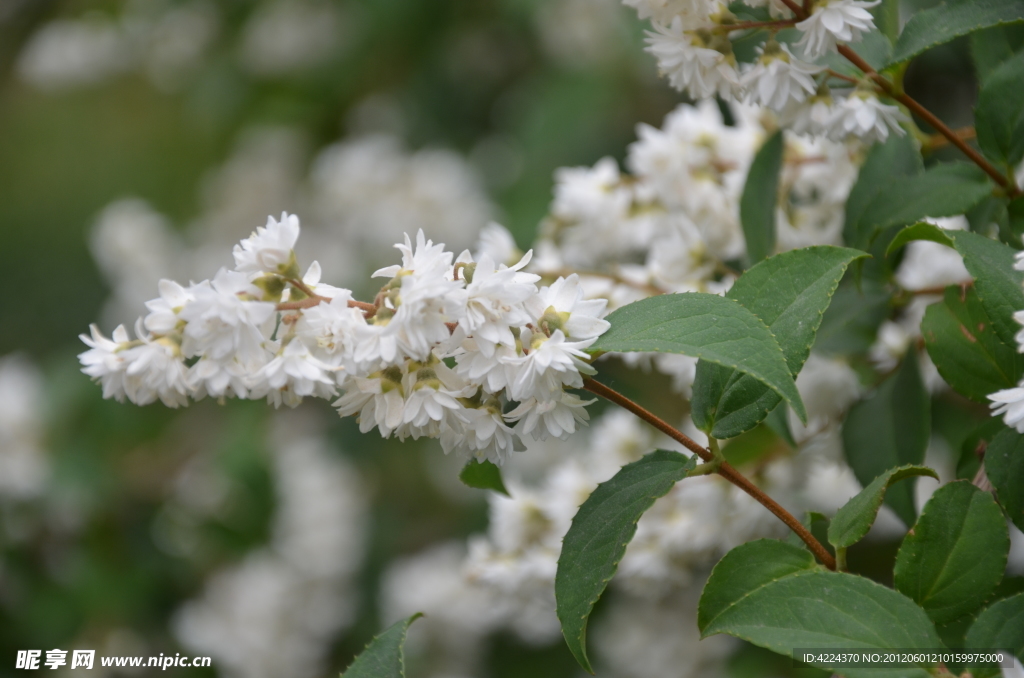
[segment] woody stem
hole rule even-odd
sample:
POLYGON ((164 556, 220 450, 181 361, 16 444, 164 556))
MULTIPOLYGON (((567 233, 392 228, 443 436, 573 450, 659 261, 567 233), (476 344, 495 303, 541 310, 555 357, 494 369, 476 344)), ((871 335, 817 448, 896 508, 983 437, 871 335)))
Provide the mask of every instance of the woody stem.
MULTIPOLYGON (((837 569, 835 559, 798 519, 760 489, 727 462, 723 462, 716 472, 724 478, 741 489, 760 503, 777 517, 800 537, 812 552, 826 567, 832 570, 837 569)), ((681 444, 707 462, 715 460, 712 452, 637 403, 605 385, 588 377, 583 383, 583 388, 631 412, 681 444)))

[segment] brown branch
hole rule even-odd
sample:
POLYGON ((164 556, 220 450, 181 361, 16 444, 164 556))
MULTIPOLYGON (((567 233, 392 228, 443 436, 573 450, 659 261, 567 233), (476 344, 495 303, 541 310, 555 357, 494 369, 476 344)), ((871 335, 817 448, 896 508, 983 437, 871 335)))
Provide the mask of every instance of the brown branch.
MULTIPOLYGON (((279 311, 300 310, 311 308, 317 306, 322 303, 331 303, 331 298, 321 296, 313 294, 304 299, 296 301, 278 303, 275 308, 279 311)), ((372 317, 376 312, 377 309, 375 305, 369 303, 353 300, 349 300, 347 305, 351 308, 358 308, 362 310, 366 318, 372 317)))
POLYGON ((839 45, 837 48, 839 53, 865 73, 887 94, 904 105, 924 120, 984 171, 998 184, 1005 189, 1010 198, 1022 192, 1015 184, 990 163, 977 151, 971 147, 961 137, 921 104, 905 93, 897 91, 896 87, 886 78, 878 73, 862 58, 856 52, 846 45, 839 45))
MULTIPOLYGON (((926 143, 926 150, 932 150, 944 146, 950 143, 947 138, 938 134, 930 136, 926 143)), ((952 131, 956 136, 965 141, 976 138, 976 131, 973 126, 969 126, 952 131)))
MULTIPOLYGON (((1013 197, 1021 193, 1015 182, 1004 175, 925 107, 905 93, 897 90, 893 83, 880 74, 852 49, 846 45, 838 45, 837 50, 840 54, 871 78, 886 94, 904 105, 924 120, 984 171, 999 185, 1005 189, 1008 197, 1013 197)), ((792 0, 781 0, 800 21, 810 15, 810 9, 806 5, 802 7, 792 0)))
POLYGON ((825 73, 826 72, 829 77, 840 79, 856 85, 860 83, 860 82, 857 78, 840 73, 832 69, 826 69, 825 73))
MULTIPOLYGON (((744 491, 764 506, 799 536, 819 560, 828 568, 832 570, 836 569, 835 559, 828 551, 807 529, 799 520, 771 498, 727 462, 723 462, 717 473, 744 491)), ((681 444, 707 462, 714 458, 711 452, 657 416, 623 395, 588 377, 583 383, 585 389, 620 406, 636 415, 681 444)))

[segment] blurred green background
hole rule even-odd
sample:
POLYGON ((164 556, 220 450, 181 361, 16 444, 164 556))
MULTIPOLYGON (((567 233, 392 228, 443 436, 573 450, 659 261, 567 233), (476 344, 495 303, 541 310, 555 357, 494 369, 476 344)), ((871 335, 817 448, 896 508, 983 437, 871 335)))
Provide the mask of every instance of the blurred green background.
MULTIPOLYGON (((314 53, 289 61, 287 38, 254 27, 286 0, 130 0, 0 0, 0 270, 9 287, 0 301, 0 357, 15 353, 42 371, 42 394, 31 404, 41 419, 37 442, 48 460, 47 482, 36 493, 0 497, 0 675, 12 675, 17 649, 103 647, 150 655, 182 651, 168 621, 185 600, 198 596, 211 574, 242 559, 272 538, 276 505, 272 456, 273 429, 312 428, 357 471, 370 499, 366 549, 354 576, 352 619, 331 639, 323 675, 335 675, 382 625, 377 592, 388 563, 435 543, 481 531, 488 521, 483 493, 452 495, 436 477, 437 442, 398 444, 360 435, 352 421, 338 421, 323 401, 303 405, 322 416, 274 423, 264 402, 198 403, 185 412, 107 402, 77 367, 78 334, 100 319, 113 287, 90 253, 90 234, 104 206, 129 196, 144 199, 184 237, 202 240, 204 226, 211 228, 209 184, 254 129, 285 129, 300 139, 297 176, 307 176, 319 149, 370 130, 395 134, 409 150, 443 148, 457 152, 481 178, 497 219, 511 230, 521 247, 528 246, 550 200, 553 171, 560 166, 589 165, 608 154, 621 159, 640 121, 656 125, 681 99, 658 78, 635 13, 611 0, 348 0, 306 2, 330 24, 314 53), (195 457, 207 460, 228 488, 217 511, 192 513, 187 550, 161 542, 182 472, 195 457), (43 30, 67 20, 114 27, 129 36, 116 57, 90 59, 70 47, 34 69, 26 56, 43 30), (183 7, 208 21, 179 31, 199 44, 154 53, 162 19, 183 7)), ((974 85, 965 45, 957 42, 916 62, 907 86, 955 127, 969 122, 974 85)), ((579 671, 561 643, 529 648, 511 636, 500 635, 487 645, 486 676, 575 676, 579 671)), ((736 662, 737 675, 766 675, 780 669, 756 653, 736 662)), ((217 675, 212 669, 178 669, 183 675, 217 675)), ((18 393, 0 392, 0 409, 9 406, 18 393)), ((277 207, 302 213, 303 201, 277 207)), ((155 296, 155 277, 139 297, 155 296)), ((455 479, 456 461, 440 470, 455 479)))

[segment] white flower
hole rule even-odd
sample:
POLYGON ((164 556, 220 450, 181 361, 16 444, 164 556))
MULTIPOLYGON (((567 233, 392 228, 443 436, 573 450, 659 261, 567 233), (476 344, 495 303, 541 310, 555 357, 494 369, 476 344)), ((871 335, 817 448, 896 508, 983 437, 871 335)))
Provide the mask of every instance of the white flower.
POLYGON ((520 356, 515 348, 499 345, 488 356, 478 350, 475 339, 467 339, 462 342, 461 350, 456 355, 456 373, 468 382, 481 385, 487 393, 497 394, 511 385, 517 373, 520 356))
POLYGON ((906 133, 899 123, 909 122, 909 118, 896 106, 883 104, 872 94, 864 92, 854 92, 833 109, 833 116, 828 125, 828 137, 835 141, 842 141, 850 137, 856 138, 866 143, 883 142, 887 139, 890 131, 901 137, 906 133))
POLYGON ((83 366, 82 372, 101 384, 104 399, 112 398, 122 403, 125 397, 124 374, 126 363, 123 351, 130 344, 130 338, 124 326, 120 324, 114 331, 110 339, 104 337, 96 325, 90 326, 91 337, 83 334, 79 338, 91 348, 77 357, 83 366))
MULTIPOLYGON (((962 257, 955 249, 930 241, 916 241, 908 244, 895 275, 896 280, 904 290, 919 291, 970 282, 973 278, 964 265, 962 257)), ((968 230, 968 223, 964 215, 944 218, 925 217, 922 220, 948 230, 968 230)))
POLYGON ((563 385, 573 388, 582 388, 581 373, 592 374, 596 371, 583 360, 589 357, 582 349, 593 343, 593 339, 580 342, 567 341, 561 329, 554 331, 549 338, 541 332, 523 331, 524 347, 528 347, 528 353, 519 359, 517 376, 510 389, 512 399, 521 401, 533 398, 541 400, 555 400, 561 395, 563 385))
POLYGON ((237 271, 257 274, 262 272, 288 274, 293 261, 293 250, 300 231, 298 216, 282 213, 280 222, 269 216, 265 227, 259 227, 252 235, 235 246, 233 252, 237 271))
POLYGON ((837 42, 851 43, 860 41, 862 33, 874 30, 873 17, 866 9, 879 4, 881 0, 866 2, 859 0, 823 0, 816 4, 808 18, 796 24, 796 28, 803 31, 804 35, 796 45, 802 47, 806 56, 810 58, 817 58, 835 50, 837 42))
POLYGON ((790 51, 788 46, 770 42, 762 51, 761 57, 743 74, 741 82, 748 92, 749 101, 766 106, 776 111, 782 111, 788 104, 801 102, 816 91, 818 85, 811 76, 822 71, 824 67, 806 63, 796 58, 790 51))
POLYGON ((124 389, 129 400, 138 405, 150 404, 159 398, 164 405, 174 408, 188 404, 187 395, 189 391, 186 379, 186 367, 177 344, 168 339, 155 339, 144 335, 141 318, 136 326, 136 333, 141 339, 136 344, 122 351, 125 363, 124 376, 124 389))
POLYGON ((878 369, 884 372, 894 369, 906 353, 913 338, 903 326, 887 319, 879 327, 877 337, 869 352, 869 357, 878 369))
POLYGON ((278 407, 283 403, 291 407, 297 406, 305 395, 326 398, 336 395, 336 388, 331 367, 313 357, 300 339, 292 338, 270 361, 251 377, 249 385, 255 397, 268 396, 268 401, 278 407))
POLYGON ((363 313, 359 308, 350 307, 348 302, 353 298, 349 290, 341 290, 328 302, 322 302, 317 306, 304 310, 295 326, 296 333, 304 341, 316 347, 316 355, 335 368, 339 367, 350 361, 354 353, 359 329, 367 326, 363 313))
POLYGON ((652 24, 655 30, 647 32, 647 51, 656 57, 661 72, 668 77, 671 85, 681 91, 686 90, 694 99, 704 99, 718 95, 727 100, 735 99, 742 91, 734 58, 712 48, 693 33, 685 31, 682 21, 677 17, 668 25, 656 22, 652 24))
POLYGON ((393 365, 364 377, 350 376, 342 385, 346 393, 334 403, 341 417, 357 414, 361 432, 366 433, 378 426, 382 437, 387 438, 403 422, 405 403, 403 384, 407 371, 403 366, 393 365))
POLYGON ((658 22, 667 22, 679 15, 689 26, 698 27, 706 25, 712 12, 718 8, 719 3, 709 0, 623 0, 623 4, 636 9, 640 19, 651 19, 658 22))
POLYGON ((496 345, 515 347, 515 338, 509 326, 523 326, 531 320, 522 303, 538 292, 535 283, 541 279, 538 275, 520 272, 530 261, 533 252, 528 252, 518 263, 509 268, 502 264, 496 267, 494 262, 487 254, 474 264, 470 263, 466 270, 472 267, 472 272, 467 276, 465 312, 458 322, 467 335, 474 338, 479 351, 488 357, 493 355, 496 345))
POLYGON ((537 440, 544 440, 551 436, 564 440, 576 430, 577 423, 582 424, 590 419, 585 406, 595 401, 585 401, 573 394, 563 392, 558 399, 542 401, 532 398, 525 400, 517 407, 505 415, 507 420, 519 422, 514 430, 523 438, 528 435, 537 440))
POLYGON ((427 364, 415 364, 416 369, 409 369, 404 379, 404 391, 407 395, 403 413, 402 425, 396 429, 396 433, 400 439, 410 436, 416 439, 422 436, 437 437, 441 434, 441 425, 449 420, 464 407, 457 399, 471 395, 477 389, 466 384, 442 362, 433 357, 427 364))
POLYGON ((259 289, 249 283, 245 274, 221 269, 212 281, 205 281, 189 288, 193 297, 177 315, 188 323, 184 328, 182 350, 186 356, 203 356, 221 361, 234 355, 244 364, 261 360, 264 337, 259 328, 275 314, 275 304, 252 300, 260 295, 259 289))
POLYGON ((382 330, 366 333, 367 340, 380 346, 357 350, 357 360, 378 358, 392 363, 398 350, 412 359, 425 360, 430 354, 433 346, 449 338, 450 332, 447 323, 458 318, 464 309, 465 297, 462 280, 452 280, 452 253, 444 251, 443 244, 435 245, 419 230, 415 251, 407 234, 404 244, 395 245, 403 254, 403 264, 380 269, 373 276, 392 276, 392 280, 385 288, 387 292, 383 305, 371 321, 382 330))
POLYGON ((463 407, 455 412, 458 421, 456 425, 450 425, 441 432, 441 444, 446 454, 454 449, 462 451, 479 460, 488 460, 500 465, 504 463, 515 448, 515 436, 512 428, 505 424, 500 403, 496 398, 491 398, 479 407, 463 407))
POLYGON ((261 368, 265 361, 251 361, 244 365, 234 356, 228 356, 219 360, 206 357, 200 359, 190 368, 187 376, 188 384, 194 392, 193 397, 198 400, 208 395, 217 398, 230 394, 243 400, 248 397, 248 379, 253 370, 261 368))
POLYGON ((81 335, 82 340, 91 349, 78 356, 83 366, 83 372, 102 384, 104 398, 113 398, 122 403, 125 397, 137 405, 147 405, 159 398, 168 407, 176 407, 187 404, 187 395, 189 391, 186 380, 186 369, 177 344, 167 339, 154 339, 144 333, 141 318, 135 330, 140 339, 132 341, 123 325, 116 328, 111 339, 104 338, 95 325, 90 326, 91 336, 81 335))
POLYGON ((542 288, 539 293, 527 301, 527 308, 533 314, 536 321, 552 330, 558 329, 563 331, 568 338, 576 341, 594 339, 604 333, 610 327, 609 323, 600 317, 607 306, 607 299, 583 300, 584 292, 577 273, 564 278, 560 277, 552 285, 542 288))
POLYGON ((784 109, 780 113, 780 124, 790 129, 797 134, 815 136, 827 134, 831 123, 835 115, 833 99, 830 94, 820 94, 798 102, 794 100, 784 109))
POLYGON ((1003 420, 1006 425, 1014 428, 1020 433, 1024 433, 1024 386, 1017 387, 998 391, 989 395, 988 399, 992 401, 991 407, 993 416, 1004 415, 1003 420))
POLYGON ((511 265, 522 258, 523 254, 519 249, 511 233, 503 226, 494 222, 489 222, 480 232, 474 256, 478 259, 485 255, 489 256, 492 260, 500 264, 511 265))
POLYGON ((1024 251, 1016 252, 1015 259, 1014 268, 1017 270, 1024 270, 1024 251))
POLYGON ((555 177, 554 199, 551 206, 551 211, 555 216, 568 220, 606 219, 610 217, 623 216, 628 209, 632 198, 631 194, 622 183, 617 162, 613 158, 607 157, 597 162, 593 167, 564 167, 556 170, 555 177))
POLYGON ((146 302, 146 306, 150 312, 145 318, 145 328, 158 335, 166 335, 178 329, 179 318, 178 314, 186 304, 194 298, 192 294, 175 281, 161 279, 158 284, 160 297, 146 302))

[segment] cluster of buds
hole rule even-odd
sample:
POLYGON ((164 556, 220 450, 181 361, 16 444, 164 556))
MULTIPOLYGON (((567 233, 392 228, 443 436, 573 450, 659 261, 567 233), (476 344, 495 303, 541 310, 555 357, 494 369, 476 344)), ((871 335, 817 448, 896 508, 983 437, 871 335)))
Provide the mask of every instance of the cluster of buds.
POLYGON ((399 245, 403 263, 376 271, 373 276, 387 279, 372 303, 356 301, 349 290, 322 284, 320 266, 314 261, 302 275, 294 250, 300 229, 298 217, 284 214, 279 221, 273 218, 234 248, 235 270, 221 269, 212 279, 184 286, 169 280, 159 281, 159 297, 146 303, 150 313, 136 322, 134 340, 122 325, 107 339, 95 326, 81 339, 91 348, 79 356, 85 373, 102 384, 104 397, 145 405, 158 399, 173 408, 204 397, 266 398, 273 405, 297 406, 305 397, 338 398, 333 404, 342 416, 356 415, 364 433, 376 427, 384 437, 439 437, 446 452, 456 448, 475 458, 501 462, 527 438, 566 437, 588 418, 585 401, 567 390, 583 386, 582 375, 593 373, 586 350, 606 328, 604 300, 586 300, 577 276, 560 277, 542 288, 540 276, 524 270, 532 259, 529 252, 511 267, 466 251, 456 257, 418 232, 415 245, 408 236, 399 245))

